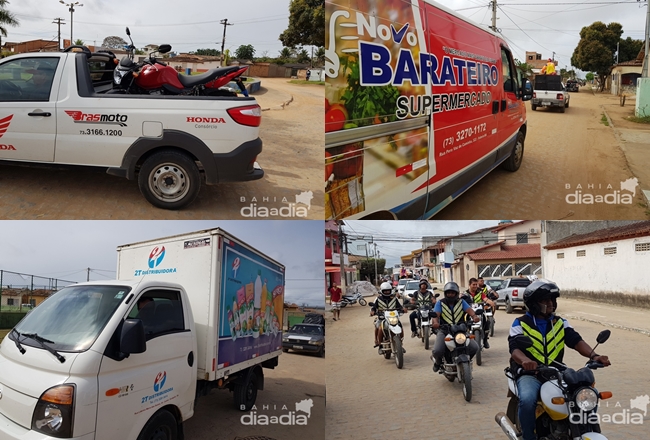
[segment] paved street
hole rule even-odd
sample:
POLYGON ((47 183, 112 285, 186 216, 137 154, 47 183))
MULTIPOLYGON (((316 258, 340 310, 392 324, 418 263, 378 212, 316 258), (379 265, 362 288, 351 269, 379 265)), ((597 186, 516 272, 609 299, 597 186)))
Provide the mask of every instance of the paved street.
MULTIPOLYGON (((611 96, 594 95, 588 88, 583 87, 579 93, 571 93, 570 106, 563 115, 554 109, 540 109, 532 111, 529 103, 526 104, 528 127, 523 164, 515 174, 497 168, 437 215, 435 219, 473 219, 538 218, 552 220, 647 219, 649 212, 642 192, 650 183, 645 164, 650 160, 650 156, 639 152, 641 143, 623 142, 633 137, 629 133, 622 140, 612 126, 605 126, 601 121, 605 104, 609 110, 612 104, 611 96), (621 183, 638 175, 639 183, 631 204, 615 204, 599 203, 591 204, 567 203, 566 196, 580 190, 582 194, 603 195, 622 191, 621 183), (628 156, 622 149, 627 148, 628 156)), ((640 128, 639 136, 645 136, 647 148, 647 133, 643 125, 626 122, 640 128)), ((613 123, 623 127, 622 119, 616 118, 613 123)))
MULTIPOLYGON (((203 185, 197 199, 188 207, 179 211, 158 209, 149 204, 140 193, 137 182, 107 175, 103 169, 50 169, 0 165, 0 184, 0 219, 159 219, 181 220, 196 219, 243 219, 241 208, 252 204, 255 197, 258 207, 265 206, 269 209, 287 206, 283 199, 290 203, 296 203, 296 196, 304 192, 312 191, 308 219, 320 219, 324 218, 323 163, 324 129, 323 86, 290 84, 286 78, 263 78, 261 91, 254 95, 261 107, 268 110, 263 112, 260 136, 264 144, 258 161, 265 172, 265 177, 257 181, 229 183, 212 186, 203 185), (262 201, 266 197, 270 202, 262 201)), ((280 216, 267 218, 286 219, 280 216)))
MULTIPOLYGON (((326 436, 327 440, 360 439, 456 439, 468 436, 484 439, 506 439, 500 428, 494 421, 494 414, 507 409, 507 385, 503 371, 508 361, 507 337, 510 325, 517 314, 508 315, 503 310, 497 311, 495 336, 490 339, 491 348, 483 352, 483 366, 474 365, 473 396, 471 403, 465 402, 460 385, 432 372, 432 364, 422 342, 417 339, 411 339, 407 316, 401 316, 402 325, 406 325, 407 333, 404 346, 406 350, 403 370, 398 370, 393 360, 385 360, 373 347, 373 318, 369 317, 369 307, 354 306, 342 310, 340 321, 327 320, 328 340, 337 342, 328 345, 326 436)), ((568 319, 592 347, 598 332, 605 328, 611 328, 612 335, 606 344, 598 348, 598 353, 610 356, 612 366, 595 372, 598 389, 613 391, 614 397, 601 403, 600 414, 630 413, 630 399, 649 394, 646 353, 650 346, 650 337, 639 333, 613 328, 587 321, 568 319)), ((602 430, 609 440, 621 440, 647 438, 650 417, 646 413, 643 425, 622 425, 603 422, 602 430)), ((560 313, 579 314, 583 308, 581 302, 560 300, 559 307, 560 313)), ((632 315, 624 315, 628 310, 607 306, 601 309, 601 321, 606 323, 610 307, 617 319, 633 319, 632 315)), ((585 359, 569 348, 564 359, 573 368, 582 368, 585 359)), ((594 304, 587 303, 585 310, 593 311, 594 304)))

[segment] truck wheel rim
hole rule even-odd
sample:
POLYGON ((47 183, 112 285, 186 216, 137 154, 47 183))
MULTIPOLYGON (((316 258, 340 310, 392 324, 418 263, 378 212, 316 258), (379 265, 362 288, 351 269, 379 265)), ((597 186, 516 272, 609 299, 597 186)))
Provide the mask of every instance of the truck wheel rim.
POLYGON ((176 164, 172 163, 164 163, 153 169, 149 177, 149 185, 155 197, 164 201, 171 202, 179 200, 185 196, 188 192, 190 187, 190 182, 184 169, 176 164))

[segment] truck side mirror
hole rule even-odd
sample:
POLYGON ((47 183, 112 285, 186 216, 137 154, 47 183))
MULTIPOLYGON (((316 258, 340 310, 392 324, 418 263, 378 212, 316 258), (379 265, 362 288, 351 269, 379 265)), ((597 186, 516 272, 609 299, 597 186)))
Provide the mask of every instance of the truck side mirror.
POLYGON ((129 354, 142 353, 146 351, 146 343, 144 327, 142 320, 140 319, 130 318, 132 319, 126 319, 123 324, 120 339, 119 351, 127 355, 129 354))

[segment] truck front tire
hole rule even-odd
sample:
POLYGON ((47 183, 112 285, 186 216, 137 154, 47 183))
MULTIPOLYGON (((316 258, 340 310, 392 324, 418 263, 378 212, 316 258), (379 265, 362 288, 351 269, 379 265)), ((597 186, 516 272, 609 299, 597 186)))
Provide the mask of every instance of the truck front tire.
POLYGON ((145 425, 137 440, 177 440, 178 426, 177 421, 173 415, 166 410, 159 410, 145 425))
POLYGON ((190 204, 198 195, 201 183, 201 177, 196 163, 186 155, 175 151, 168 150, 155 153, 144 161, 138 175, 138 185, 143 196, 154 206, 164 209, 180 209, 190 204))
POLYGON ((524 141, 525 139, 523 134, 520 130, 517 135, 516 141, 514 145, 509 158, 504 161, 502 166, 505 170, 513 172, 519 169, 523 160, 524 148, 524 141))

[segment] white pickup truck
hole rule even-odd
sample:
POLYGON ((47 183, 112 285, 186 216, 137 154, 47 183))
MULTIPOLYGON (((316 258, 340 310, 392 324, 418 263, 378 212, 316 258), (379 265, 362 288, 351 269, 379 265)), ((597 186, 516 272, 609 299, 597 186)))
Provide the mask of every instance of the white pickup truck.
POLYGON ((181 209, 197 198, 203 176, 208 186, 223 182, 257 180, 265 174, 256 161, 262 150, 262 142, 259 136, 261 109, 253 97, 226 97, 106 94, 111 89, 115 63, 113 54, 84 52, 29 53, 11 56, 0 61, 0 162, 103 167, 109 174, 137 181, 142 194, 152 205, 166 209, 181 209))

